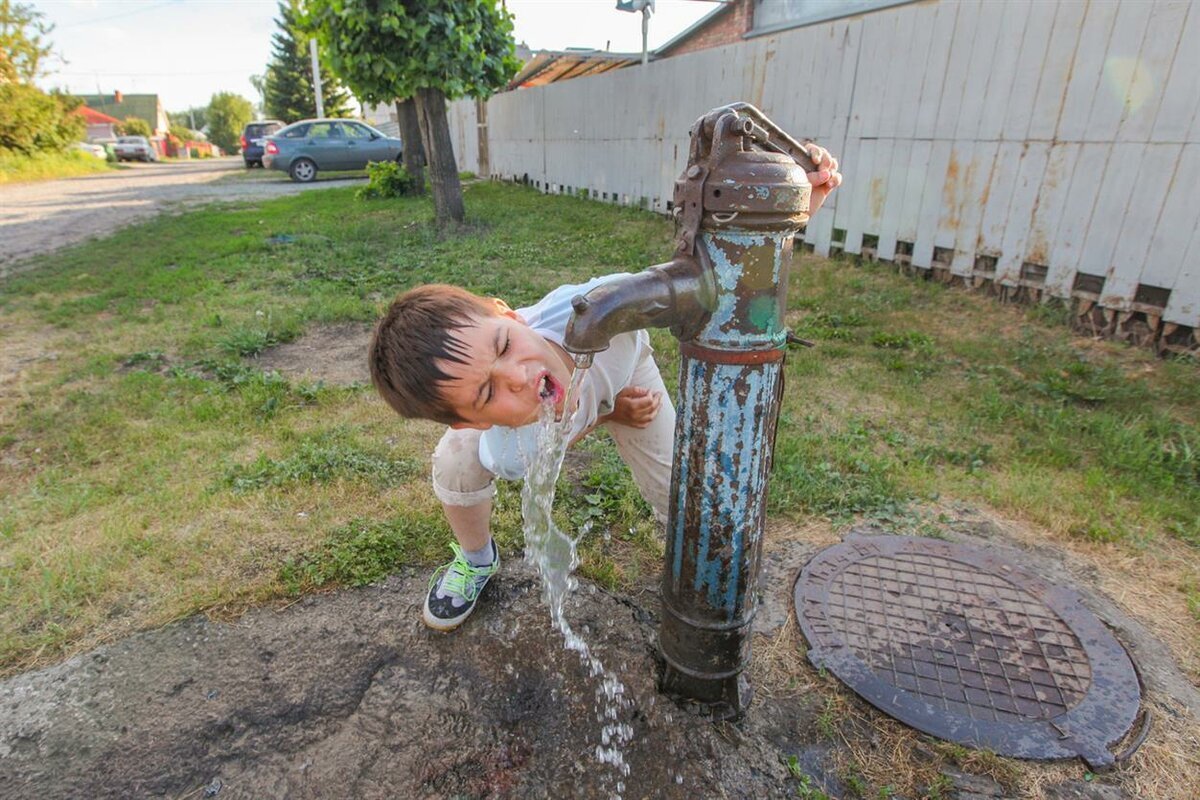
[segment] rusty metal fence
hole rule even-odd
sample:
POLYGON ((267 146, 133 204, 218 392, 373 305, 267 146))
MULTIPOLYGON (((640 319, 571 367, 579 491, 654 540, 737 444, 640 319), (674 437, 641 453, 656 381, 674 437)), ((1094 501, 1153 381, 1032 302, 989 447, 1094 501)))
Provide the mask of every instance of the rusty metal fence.
POLYGON ((1184 0, 930 0, 822 23, 596 76, 500 94, 481 105, 469 100, 452 104, 450 117, 461 168, 478 171, 481 141, 490 176, 527 182, 539 189, 669 212, 672 183, 686 162, 689 124, 707 108, 738 100, 754 103, 786 129, 821 142, 842 156, 847 181, 827 210, 815 216, 804 237, 821 254, 844 250, 1012 295, 1071 298, 1079 318, 1114 333, 1148 338, 1165 348, 1195 346, 1200 310, 1200 4, 1184 0))

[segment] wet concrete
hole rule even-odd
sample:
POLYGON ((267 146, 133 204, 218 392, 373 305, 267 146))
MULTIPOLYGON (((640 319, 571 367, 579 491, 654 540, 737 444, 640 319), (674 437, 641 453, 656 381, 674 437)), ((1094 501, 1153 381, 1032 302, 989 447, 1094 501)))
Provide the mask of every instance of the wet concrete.
MULTIPOLYGON (((564 651, 540 601, 536 577, 525 564, 511 562, 487 590, 490 598, 465 629, 449 636, 428 631, 418 619, 424 575, 396 576, 379 586, 311 597, 281 611, 258 609, 232 624, 193 618, 157 631, 140 634, 50 668, 18 676, 0 684, 0 797, 25 798, 219 797, 223 798, 609 797, 622 777, 594 757, 601 725, 596 718, 597 679, 589 676, 574 653, 564 651)), ((587 586, 579 593, 570 616, 598 655, 626 684, 630 703, 620 712, 635 734, 625 754, 632 771, 624 780, 626 798, 781 797, 790 795, 777 744, 770 741, 770 713, 743 730, 690 716, 655 694, 652 611, 587 586)))

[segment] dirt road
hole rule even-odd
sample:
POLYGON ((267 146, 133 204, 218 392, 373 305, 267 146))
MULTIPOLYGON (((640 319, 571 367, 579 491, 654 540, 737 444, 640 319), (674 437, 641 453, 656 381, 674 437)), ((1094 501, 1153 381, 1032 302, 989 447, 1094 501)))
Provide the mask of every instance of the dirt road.
POLYGON ((283 173, 258 171, 242 177, 246 170, 239 156, 219 159, 132 165, 112 173, 35 183, 0 186, 0 279, 28 268, 29 258, 98 236, 159 213, 205 203, 292 194, 305 190, 344 186, 358 178, 321 178, 310 184, 292 183, 283 173))

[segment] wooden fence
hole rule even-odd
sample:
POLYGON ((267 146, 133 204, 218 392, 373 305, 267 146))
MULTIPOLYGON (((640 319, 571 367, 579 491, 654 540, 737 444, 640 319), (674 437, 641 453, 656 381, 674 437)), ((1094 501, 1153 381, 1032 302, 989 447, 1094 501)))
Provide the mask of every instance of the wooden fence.
POLYGON ((847 180, 830 207, 814 217, 804 237, 820 254, 844 250, 1015 293, 1077 299, 1076 308, 1115 330, 1133 320, 1163 342, 1200 325, 1200 4, 1174 0, 928 0, 808 26, 604 74, 496 95, 483 105, 469 100, 451 104, 451 120, 461 168, 531 184, 546 192, 569 192, 669 213, 672 184, 686 162, 688 126, 708 109, 740 99, 753 103, 794 136, 816 139, 840 155, 847 180))

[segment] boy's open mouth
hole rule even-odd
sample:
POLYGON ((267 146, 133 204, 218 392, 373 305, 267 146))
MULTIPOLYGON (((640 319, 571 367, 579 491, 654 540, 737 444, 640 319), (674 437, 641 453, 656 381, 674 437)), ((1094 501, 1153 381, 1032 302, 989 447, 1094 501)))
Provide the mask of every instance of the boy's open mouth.
POLYGON ((551 401, 557 404, 561 399, 561 390, 558 384, 548 372, 540 378, 539 387, 539 398, 543 401, 551 401))

